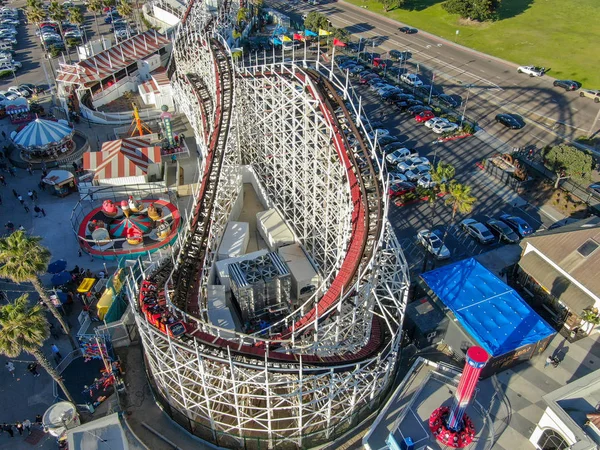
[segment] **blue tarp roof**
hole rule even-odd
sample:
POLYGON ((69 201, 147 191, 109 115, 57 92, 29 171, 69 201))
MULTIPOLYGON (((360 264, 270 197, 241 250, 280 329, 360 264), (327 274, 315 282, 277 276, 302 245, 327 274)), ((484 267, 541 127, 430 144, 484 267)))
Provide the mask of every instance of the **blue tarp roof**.
POLYGON ((472 258, 439 268, 421 275, 421 277, 446 307, 451 310, 464 329, 493 357, 501 355, 526 345, 537 342, 555 333, 554 329, 543 320, 516 292, 474 259, 472 258))

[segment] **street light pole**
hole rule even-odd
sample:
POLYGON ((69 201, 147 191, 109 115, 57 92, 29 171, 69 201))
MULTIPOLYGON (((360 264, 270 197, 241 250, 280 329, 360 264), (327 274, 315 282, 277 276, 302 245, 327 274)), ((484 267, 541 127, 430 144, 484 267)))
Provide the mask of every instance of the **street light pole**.
POLYGON ((469 100, 470 90, 473 85, 472 84, 468 84, 467 87, 468 89, 467 96, 461 117, 459 128, 462 128, 463 123, 465 116, 468 100, 469 100))

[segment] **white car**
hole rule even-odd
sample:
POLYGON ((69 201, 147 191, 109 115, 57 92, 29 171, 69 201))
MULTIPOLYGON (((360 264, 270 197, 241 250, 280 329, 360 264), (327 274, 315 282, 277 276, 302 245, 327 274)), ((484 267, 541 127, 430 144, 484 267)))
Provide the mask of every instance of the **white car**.
POLYGON ((8 92, 14 93, 15 94, 21 97, 27 98, 27 97, 31 96, 31 92, 23 87, 16 86, 12 86, 8 88, 8 92))
POLYGON ((426 173, 417 180, 417 185, 423 188, 428 189, 435 187, 437 183, 433 181, 433 180, 430 173, 426 173))
POLYGON ((0 24, 6 24, 14 26, 16 26, 20 25, 20 21, 16 19, 10 18, 4 18, 0 20, 0 24))
POLYGON ((435 117, 425 122, 425 126, 430 129, 434 127, 435 125, 445 123, 450 123, 450 121, 448 119, 439 117, 435 117))
POLYGON ((458 129, 458 125, 453 123, 441 123, 433 126, 431 129, 434 133, 439 134, 445 133, 448 132, 452 132, 458 129))
POLYGON ((430 164, 428 158, 424 157, 420 157, 413 154, 397 165, 397 171, 405 172, 413 169, 420 165, 425 165, 429 166, 430 164))
POLYGON ((524 73, 530 76, 531 77, 539 77, 543 76, 545 72, 545 68, 541 67, 533 66, 519 66, 517 70, 518 73, 524 73))
POLYGON ((404 174, 397 172, 390 172, 388 173, 390 184, 392 184, 400 182, 406 182, 407 180, 406 176, 404 174))
POLYGON ((6 36, 13 37, 17 35, 18 33, 17 31, 13 29, 9 29, 5 28, 6 29, 0 29, 0 36, 6 36))
POLYGON ((401 80, 407 84, 411 86, 413 86, 417 87, 423 85, 423 83, 416 74, 411 74, 405 73, 401 75, 401 80))
POLYGON ((431 232, 430 230, 425 229, 417 232, 417 238, 420 244, 424 246, 427 251, 433 255, 436 259, 441 260, 450 258, 450 252, 448 248, 443 244, 441 239, 435 231, 431 232))
POLYGON ((369 137, 372 141, 375 137, 376 134, 378 138, 380 138, 386 136, 387 136, 390 134, 389 130, 383 129, 376 129, 369 133, 368 134, 369 137))
POLYGON ((401 163, 408 158, 415 156, 418 156, 418 154, 413 152, 407 148, 399 148, 390 153, 386 155, 386 161, 391 164, 397 164, 401 163))
POLYGON ((12 92, 4 91, 0 91, 0 95, 4 96, 6 99, 11 101, 17 99, 19 96, 16 94, 12 92))
POLYGON ((431 166, 427 165, 419 165, 409 170, 404 173, 408 180, 412 182, 415 182, 423 176, 429 173, 431 169, 431 166))
POLYGON ((482 244, 488 244, 495 241, 495 237, 487 227, 483 224, 473 219, 466 219, 460 222, 460 227, 467 233, 482 244))

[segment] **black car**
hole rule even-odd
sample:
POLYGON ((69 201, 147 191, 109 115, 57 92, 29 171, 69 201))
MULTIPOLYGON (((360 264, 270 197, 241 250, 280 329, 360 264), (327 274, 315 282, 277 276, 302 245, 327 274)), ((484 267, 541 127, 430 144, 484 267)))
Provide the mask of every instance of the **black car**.
POLYGON ((417 29, 405 26, 400 28, 399 27, 399 31, 404 33, 407 34, 413 34, 417 33, 418 30, 417 29))
POLYGON ((450 107, 455 108, 459 106, 459 102, 454 98, 451 96, 447 94, 442 94, 438 96, 438 100, 443 103, 450 107))
POLYGON ((419 105, 413 105, 415 106, 411 106, 406 110, 412 115, 414 115, 419 114, 424 111, 432 111, 432 108, 427 106, 419 105))
POLYGON ((431 85, 429 85, 425 84, 420 86, 416 87, 416 91, 423 95, 427 97, 431 94, 432 98, 434 98, 439 97, 442 93, 434 85, 432 89, 431 85))
POLYGON ((379 58, 381 58, 381 54, 377 53, 365 53, 362 57, 366 60, 372 63, 374 59, 379 58))
POLYGON ((405 61, 409 59, 411 55, 410 52, 406 51, 392 50, 389 53, 389 54, 392 60, 397 61, 405 61))
POLYGON ((524 127, 525 123, 522 117, 515 114, 511 114, 504 113, 498 114, 495 118, 496 122, 501 124, 508 128, 515 129, 520 129, 524 127))
POLYGON ((519 240, 519 236, 514 232, 512 228, 502 221, 494 219, 491 219, 486 222, 487 226, 493 234, 503 241, 510 243, 517 243, 519 240))
POLYGON ((600 198, 600 183, 595 183, 588 186, 588 191, 595 197, 600 198))
POLYGON ((421 100, 415 99, 409 99, 405 101, 410 107, 419 106, 424 106, 424 104, 421 100))
POLYGON ((393 142, 398 142, 398 138, 393 136, 388 136, 390 135, 386 136, 378 137, 377 140, 380 146, 384 146, 389 144, 393 142))
POLYGON ((557 87, 561 87, 568 91, 573 91, 577 90, 581 86, 578 82, 571 80, 555 80, 553 84, 553 86, 557 87))

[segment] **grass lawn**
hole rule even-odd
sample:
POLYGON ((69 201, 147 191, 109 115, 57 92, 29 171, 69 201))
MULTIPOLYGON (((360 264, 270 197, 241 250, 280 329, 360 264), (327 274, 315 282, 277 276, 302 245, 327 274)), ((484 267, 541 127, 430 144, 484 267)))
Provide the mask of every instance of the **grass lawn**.
POLYGON ((345 0, 358 6, 366 5, 370 11, 379 13, 388 17, 450 40, 456 39, 456 30, 461 30, 456 40, 460 44, 521 65, 533 64, 551 69, 549 75, 556 78, 572 79, 581 82, 586 88, 600 89, 600 71, 598 65, 598 58, 600 39, 600 0, 503 0, 499 11, 500 19, 495 22, 469 25, 457 15, 451 15, 441 8, 442 0, 406 0, 405 7, 385 13, 380 2, 375 0, 345 0))

